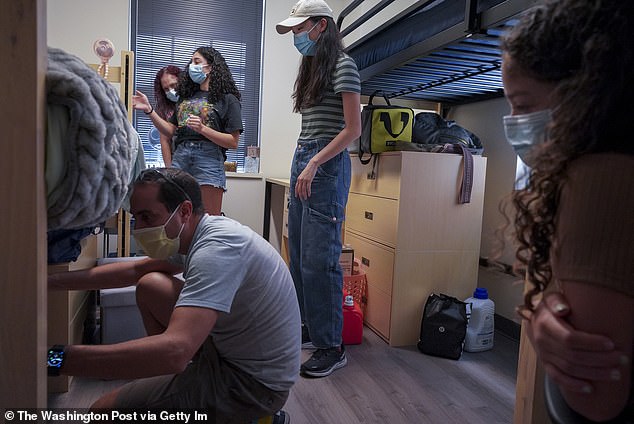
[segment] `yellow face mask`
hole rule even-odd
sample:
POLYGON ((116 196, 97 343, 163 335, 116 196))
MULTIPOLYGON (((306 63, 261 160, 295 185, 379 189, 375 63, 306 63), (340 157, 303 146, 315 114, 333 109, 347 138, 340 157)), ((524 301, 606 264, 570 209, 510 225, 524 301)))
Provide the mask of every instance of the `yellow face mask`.
POLYGON ((184 222, 178 234, 175 238, 171 239, 167 236, 165 227, 180 208, 180 204, 174 211, 163 225, 154 227, 133 230, 132 234, 137 242, 149 257, 159 259, 166 259, 174 255, 178 252, 180 245, 180 235, 184 227, 184 222))

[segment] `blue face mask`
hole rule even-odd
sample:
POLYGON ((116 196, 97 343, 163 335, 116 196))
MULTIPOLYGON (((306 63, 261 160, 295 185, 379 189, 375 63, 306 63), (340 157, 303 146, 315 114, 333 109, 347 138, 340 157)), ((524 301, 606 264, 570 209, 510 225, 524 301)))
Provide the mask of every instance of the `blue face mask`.
POLYGON ((165 91, 165 94, 168 99, 173 102, 178 102, 179 98, 179 97, 174 88, 172 88, 167 91, 165 91))
POLYGON ((550 109, 519 115, 511 115, 503 117, 504 127, 506 138, 522 161, 531 167, 530 154, 533 147, 541 143, 546 139, 547 133, 547 127, 551 120, 551 113, 550 109))
POLYGON ((200 84, 205 81, 206 77, 207 79, 207 75, 203 70, 203 65, 201 64, 195 64, 191 63, 188 68, 188 72, 190 77, 195 83, 200 84))
POLYGON ((314 56, 316 47, 316 41, 314 41, 309 38, 309 34, 318 24, 317 22, 310 30, 296 34, 294 34, 294 44, 297 49, 302 55, 307 56, 314 56))

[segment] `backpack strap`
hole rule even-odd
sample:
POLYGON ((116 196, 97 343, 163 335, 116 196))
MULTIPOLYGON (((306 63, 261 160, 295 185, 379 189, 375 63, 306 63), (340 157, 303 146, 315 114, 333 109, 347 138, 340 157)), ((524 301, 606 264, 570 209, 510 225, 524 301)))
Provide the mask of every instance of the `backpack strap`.
POLYGON ((360 162, 364 165, 366 165, 371 161, 372 157, 376 156, 377 155, 369 154, 371 155, 367 158, 364 158, 362 157, 364 153, 360 149, 359 154, 359 158, 360 162))
POLYGON ((358 152, 358 156, 360 161, 363 165, 367 165, 370 161, 374 155, 370 153, 370 156, 367 158, 363 158, 363 155, 369 152, 364 152, 363 148, 362 147, 361 142, 359 142, 358 152))
POLYGON ((373 160, 372 168, 367 174, 367 179, 372 180, 376 179, 376 170, 377 164, 378 154, 370 154, 370 156, 366 158, 362 157, 364 153, 360 147, 359 149, 358 156, 360 161, 363 165, 367 165, 371 161, 373 160))
POLYGON ((473 181, 473 160, 472 153, 462 143, 457 143, 453 144, 445 144, 441 150, 442 153, 455 153, 463 155, 463 173, 461 187, 459 195, 458 202, 460 204, 470 203, 473 181))
POLYGON ((387 106, 391 106, 391 103, 386 94, 381 90, 375 90, 370 96, 367 104, 369 105, 373 105, 373 100, 376 95, 381 95, 384 99, 386 103, 387 106))
POLYGON ((377 176, 376 170, 377 166, 378 155, 374 154, 373 157, 374 158, 371 171, 367 173, 367 179, 371 180, 375 180, 377 176))

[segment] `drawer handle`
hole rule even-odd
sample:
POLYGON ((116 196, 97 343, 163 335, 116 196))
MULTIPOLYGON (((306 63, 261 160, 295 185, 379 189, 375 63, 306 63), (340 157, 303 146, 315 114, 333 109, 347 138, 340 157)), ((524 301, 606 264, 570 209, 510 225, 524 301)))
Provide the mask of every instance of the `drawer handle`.
POLYGON ((370 262, 368 258, 362 257, 361 261, 363 265, 367 266, 368 267, 370 266, 370 262))
POLYGON ((373 213, 368 211, 365 211, 365 219, 372 220, 373 220, 373 213))

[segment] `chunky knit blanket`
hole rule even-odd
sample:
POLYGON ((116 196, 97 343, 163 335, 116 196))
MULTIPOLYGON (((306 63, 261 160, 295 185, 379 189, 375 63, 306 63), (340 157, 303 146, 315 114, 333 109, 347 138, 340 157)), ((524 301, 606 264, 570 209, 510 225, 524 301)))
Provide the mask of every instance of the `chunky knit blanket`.
POLYGON ((142 153, 138 135, 127 119, 126 111, 115 88, 79 58, 56 48, 49 48, 46 81, 48 115, 46 176, 47 180, 47 204, 48 230, 85 228, 103 222, 117 211, 126 197, 138 155, 142 153))

